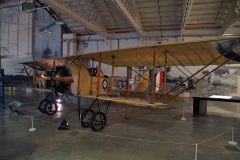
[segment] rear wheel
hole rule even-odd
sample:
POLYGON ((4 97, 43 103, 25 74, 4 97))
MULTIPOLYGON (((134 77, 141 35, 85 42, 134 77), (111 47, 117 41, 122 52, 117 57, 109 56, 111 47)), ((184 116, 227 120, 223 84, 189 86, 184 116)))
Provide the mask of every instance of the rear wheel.
POLYGON ((94 114, 94 111, 91 109, 87 109, 82 112, 80 120, 82 127, 86 128, 90 127, 91 123, 91 120, 94 114))
POLYGON ((46 113, 45 106, 49 101, 46 99, 45 99, 41 101, 38 107, 38 109, 41 111, 39 112, 46 113))
POLYGON ((45 113, 49 115, 54 115, 57 111, 58 107, 57 104, 51 101, 48 101, 45 105, 45 113))
POLYGON ((91 122, 91 127, 93 131, 99 131, 103 129, 105 127, 106 123, 106 116, 103 112, 99 111, 100 112, 96 112, 93 116, 91 122))

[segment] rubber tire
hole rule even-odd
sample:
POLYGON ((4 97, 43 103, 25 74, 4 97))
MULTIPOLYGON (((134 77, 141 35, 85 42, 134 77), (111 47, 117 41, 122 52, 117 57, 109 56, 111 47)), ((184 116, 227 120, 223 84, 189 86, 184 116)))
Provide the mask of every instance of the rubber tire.
POLYGON ((48 115, 53 115, 57 112, 58 108, 57 104, 55 102, 49 101, 47 101, 49 102, 45 104, 45 113, 48 115), (54 110, 49 111, 51 110, 48 110, 50 106, 52 110, 52 105, 53 105, 55 106, 54 110))
POLYGON ((46 103, 50 102, 46 99, 45 99, 41 101, 38 107, 39 111, 46 114, 46 109, 45 111, 46 108, 45 107, 46 103))
POLYGON ((85 128, 89 128, 91 125, 91 120, 94 114, 94 111, 91 109, 87 109, 83 111, 81 115, 80 120, 81 126, 85 128), (83 118, 85 118, 87 114, 89 114, 90 112, 91 116, 92 117, 89 117, 88 121, 85 122, 85 119, 83 118))
POLYGON ((103 112, 99 111, 95 113, 92 118, 91 123, 91 129, 94 131, 99 131, 103 129, 104 129, 104 128, 106 125, 106 120, 107 122, 106 116, 103 112), (100 128, 97 128, 95 124, 96 124, 97 121, 96 120, 97 116, 100 116, 101 118, 101 122, 98 124, 101 125, 100 128))

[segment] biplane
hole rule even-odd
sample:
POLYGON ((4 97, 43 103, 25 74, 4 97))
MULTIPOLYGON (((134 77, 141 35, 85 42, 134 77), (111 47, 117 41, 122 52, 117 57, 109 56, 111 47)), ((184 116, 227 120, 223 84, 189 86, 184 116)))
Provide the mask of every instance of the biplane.
POLYGON ((199 81, 225 64, 235 64, 240 62, 240 37, 234 38, 229 38, 188 42, 182 42, 170 44, 159 44, 132 48, 113 50, 73 56, 40 60, 22 63, 28 75, 26 65, 31 67, 35 71, 33 85, 35 88, 38 81, 43 81, 48 82, 40 87, 52 89, 54 94, 48 95, 44 100, 40 102, 39 109, 44 112, 50 115, 54 114, 57 110, 57 105, 55 100, 48 100, 48 96, 57 97, 57 92, 66 93, 67 88, 71 88, 71 93, 76 96, 88 98, 93 100, 89 108, 85 110, 80 114, 80 103, 79 106, 79 119, 83 127, 91 127, 93 131, 98 131, 104 128, 106 124, 106 115, 110 103, 115 103, 126 104, 125 116, 127 117, 127 105, 154 108, 166 108, 169 101, 181 99, 180 95, 186 88, 177 89, 189 80, 194 78, 194 84, 198 83, 199 81), (168 66, 175 66, 182 74, 186 76, 184 80, 177 84, 171 87, 167 87, 167 81, 166 70, 168 66), (126 78, 124 88, 116 92, 116 86, 114 82, 115 70, 116 67, 126 67, 126 78), (104 75, 102 68, 102 63, 111 66, 111 76, 104 75), (211 71, 201 77, 195 76, 211 65, 216 65, 211 71), (197 72, 191 73, 186 66, 203 66, 197 72), (107 101, 107 106, 106 111, 102 112, 100 101, 107 101), (156 78, 159 73, 159 67, 162 71, 159 79, 156 78), (98 107, 97 111, 92 110, 94 106, 98 107), (135 74, 135 81, 132 75, 135 74))

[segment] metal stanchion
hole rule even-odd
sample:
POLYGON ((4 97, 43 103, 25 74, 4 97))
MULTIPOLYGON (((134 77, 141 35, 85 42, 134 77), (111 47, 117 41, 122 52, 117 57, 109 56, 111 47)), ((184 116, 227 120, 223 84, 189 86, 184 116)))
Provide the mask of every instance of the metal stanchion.
POLYGON ((32 127, 30 128, 29 129, 30 132, 32 132, 36 131, 36 128, 33 127, 33 121, 33 116, 31 116, 31 125, 32 127))
POLYGON ((183 107, 183 110, 181 120, 185 121, 186 120, 185 116, 185 112, 183 107))
POLYGON ((232 140, 227 142, 229 143, 228 144, 235 146, 239 144, 235 141, 234 140, 234 127, 232 127, 232 140))
POLYGON ((195 144, 195 156, 194 160, 197 160, 198 150, 198 144, 195 144))

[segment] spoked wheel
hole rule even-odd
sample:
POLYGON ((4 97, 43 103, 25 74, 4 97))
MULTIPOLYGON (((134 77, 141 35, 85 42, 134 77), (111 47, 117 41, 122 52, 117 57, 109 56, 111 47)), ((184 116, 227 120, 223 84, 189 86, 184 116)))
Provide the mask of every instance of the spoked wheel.
POLYGON ((105 127, 106 123, 106 116, 103 112, 99 111, 100 112, 96 112, 93 116, 91 122, 91 127, 93 131, 99 131, 103 129, 105 127))
POLYGON ((57 112, 58 108, 57 104, 55 102, 49 101, 45 104, 45 113, 49 115, 53 115, 57 112))
POLYGON ((38 108, 42 113, 46 113, 45 107, 46 105, 49 101, 46 99, 45 99, 41 101, 38 107, 38 108))
POLYGON ((80 120, 82 127, 86 128, 90 127, 91 123, 91 119, 93 118, 94 112, 92 109, 87 109, 82 112, 80 120))

